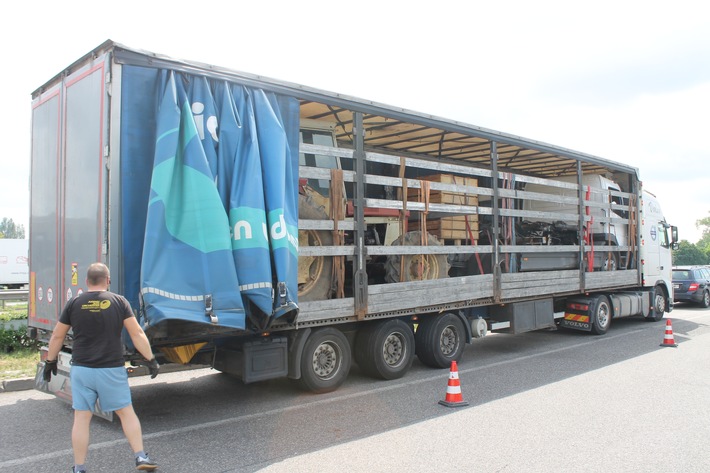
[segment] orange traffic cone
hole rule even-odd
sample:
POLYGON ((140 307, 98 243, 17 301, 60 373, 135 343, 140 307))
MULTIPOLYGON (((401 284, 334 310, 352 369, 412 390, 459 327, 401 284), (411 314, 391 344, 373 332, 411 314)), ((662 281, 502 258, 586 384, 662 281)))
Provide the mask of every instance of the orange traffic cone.
POLYGON ((664 337, 661 347, 675 347, 679 346, 675 343, 673 333, 672 327, 672 323, 670 319, 667 320, 664 337))
POLYGON ((456 361, 452 361, 450 370, 450 374, 448 379, 448 383, 445 400, 439 401, 439 404, 449 407, 456 407, 467 406, 468 402, 463 401, 456 361))

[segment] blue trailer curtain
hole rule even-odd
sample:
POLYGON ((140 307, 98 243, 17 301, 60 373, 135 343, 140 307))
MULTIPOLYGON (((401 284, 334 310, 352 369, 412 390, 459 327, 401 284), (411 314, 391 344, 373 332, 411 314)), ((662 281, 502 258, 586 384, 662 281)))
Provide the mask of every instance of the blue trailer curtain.
MULTIPOLYGON (((171 320, 181 320, 241 329, 266 329, 274 319, 297 312, 298 100, 261 90, 171 71, 160 71, 155 77, 153 94, 159 97, 153 119, 124 110, 122 127, 155 126, 154 143, 147 147, 152 151, 149 189, 140 264, 140 288, 146 320, 150 326, 171 320)), ((122 166, 124 173, 139 174, 146 161, 130 156, 122 166)), ((135 246, 139 228, 126 223, 124 214, 124 237, 135 246)), ((126 192, 139 190, 136 184, 125 183, 123 201, 127 201, 126 192)), ((134 87, 145 89, 145 72, 136 71, 141 79, 134 87)), ((125 254, 136 255, 136 248, 126 248, 125 254)))

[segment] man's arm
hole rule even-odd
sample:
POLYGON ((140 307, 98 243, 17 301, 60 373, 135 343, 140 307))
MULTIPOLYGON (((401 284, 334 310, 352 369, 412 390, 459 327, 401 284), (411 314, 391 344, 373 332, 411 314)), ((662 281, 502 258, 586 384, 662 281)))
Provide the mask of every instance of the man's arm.
POLYGON ((49 342, 47 360, 53 361, 57 360, 58 354, 62 347, 67 334, 71 326, 61 322, 57 322, 49 342))
POLYGON ((135 347, 138 351, 146 360, 150 360, 154 358, 148 339, 144 332, 138 323, 135 317, 131 316, 124 319, 124 325, 135 347))

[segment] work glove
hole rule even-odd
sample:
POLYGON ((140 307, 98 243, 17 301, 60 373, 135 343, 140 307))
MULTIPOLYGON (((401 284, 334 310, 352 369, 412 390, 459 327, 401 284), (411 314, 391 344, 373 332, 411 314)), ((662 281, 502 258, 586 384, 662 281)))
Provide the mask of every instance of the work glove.
POLYGON ((57 360, 46 360, 44 365, 43 372, 43 378, 45 382, 49 382, 52 375, 57 375, 57 360))
POLYGON ((151 379, 153 379, 159 374, 160 366, 157 361, 155 357, 152 358, 152 359, 146 362, 145 363, 149 370, 150 371, 151 379))

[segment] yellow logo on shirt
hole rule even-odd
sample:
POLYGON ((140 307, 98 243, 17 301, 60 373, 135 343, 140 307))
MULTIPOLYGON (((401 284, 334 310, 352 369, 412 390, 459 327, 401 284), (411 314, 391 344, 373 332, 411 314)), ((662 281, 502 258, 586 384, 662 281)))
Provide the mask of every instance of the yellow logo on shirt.
POLYGON ((81 306, 82 310, 87 310, 91 312, 100 312, 101 310, 105 310, 109 308, 112 303, 108 300, 91 300, 81 306))

